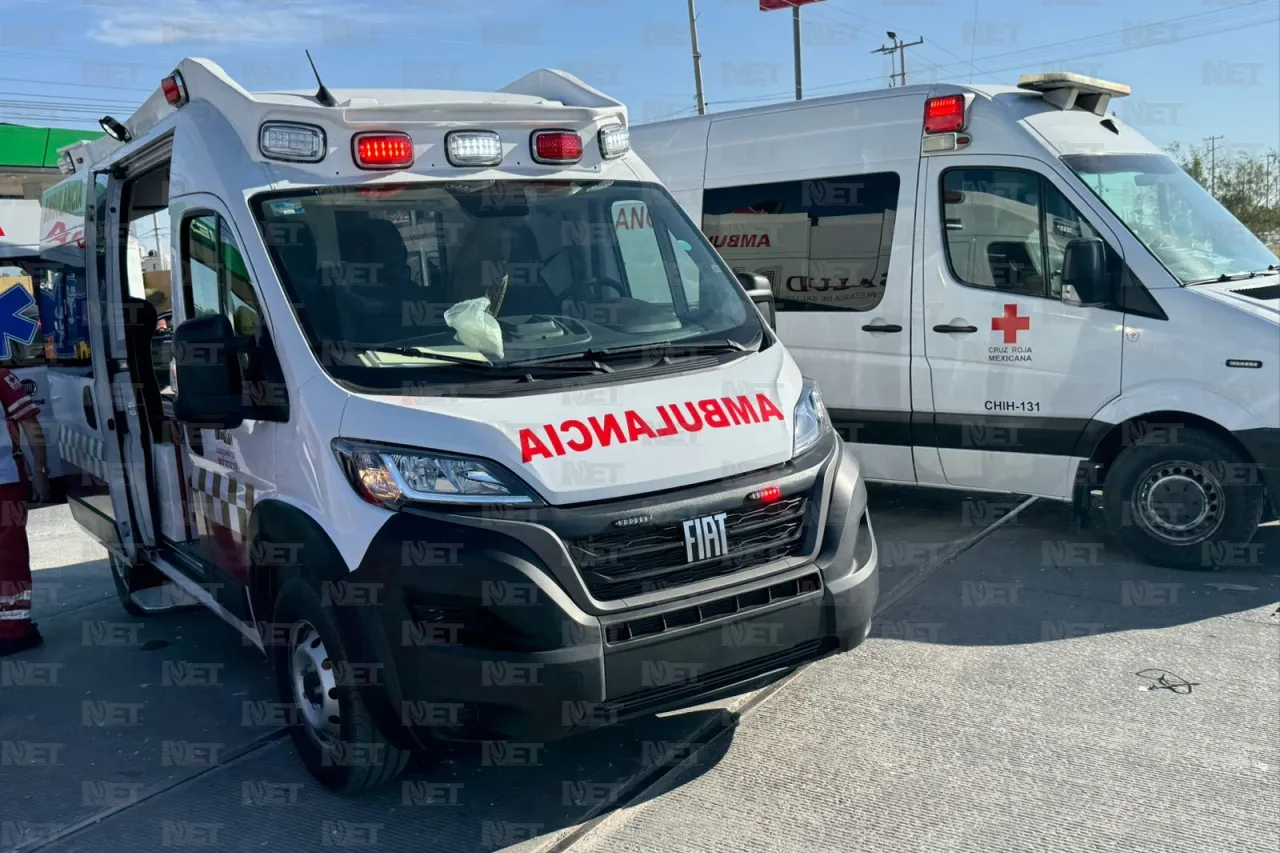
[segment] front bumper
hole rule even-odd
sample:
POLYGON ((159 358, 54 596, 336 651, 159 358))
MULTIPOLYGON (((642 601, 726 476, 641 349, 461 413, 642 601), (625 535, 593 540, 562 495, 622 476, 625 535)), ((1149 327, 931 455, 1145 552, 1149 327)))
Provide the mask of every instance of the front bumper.
POLYGON ((1272 510, 1275 515, 1280 516, 1280 428, 1260 428, 1240 431, 1233 433, 1253 459, 1270 499, 1272 510))
POLYGON ((866 506, 866 490, 852 457, 834 436, 811 461, 635 502, 657 518, 667 510, 689 517, 689 509, 737 499, 762 483, 793 482, 813 495, 811 551, 728 574, 609 601, 595 599, 565 546, 565 526, 577 529, 633 511, 629 501, 506 517, 402 511, 388 520, 350 581, 386 590, 377 607, 347 607, 340 617, 352 659, 384 662, 384 680, 366 689, 366 704, 388 724, 406 725, 418 742, 433 737, 549 741, 585 728, 699 703, 767 684, 809 660, 857 646, 866 637, 878 594, 878 554, 866 506))

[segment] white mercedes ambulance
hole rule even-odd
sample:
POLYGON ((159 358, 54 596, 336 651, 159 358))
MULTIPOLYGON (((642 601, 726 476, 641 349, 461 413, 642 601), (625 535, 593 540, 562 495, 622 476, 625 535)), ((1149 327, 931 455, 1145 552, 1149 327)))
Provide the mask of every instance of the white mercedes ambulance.
POLYGON ((1016 493, 1073 502, 1079 517, 1086 518, 1092 494, 1100 490, 1107 526, 1121 543, 1151 563, 1190 568, 1257 563, 1254 529, 1280 511, 1280 260, 1168 157, 1107 109, 1128 87, 1070 73, 1023 76, 1016 87, 940 85, 894 88, 655 123, 632 128, 632 143, 735 270, 764 275, 776 291, 777 331, 806 374, 820 381, 832 419, 871 480, 973 491, 1016 493))
MULTIPOLYGON (((186 59, 127 122, 103 119, 109 137, 66 151, 76 170, 63 185, 83 194, 90 308, 96 313, 89 370, 52 377, 63 459, 82 473, 70 502, 78 520, 107 545, 122 602, 135 615, 203 603, 272 657, 299 755, 323 784, 348 791, 391 779, 433 738, 543 740, 744 690, 866 638, 877 593, 877 555, 858 466, 831 427, 816 386, 805 379, 769 327, 770 293, 749 294, 628 145, 626 108, 563 72, 538 70, 495 93, 391 90, 250 94, 208 60, 186 59), (120 235, 129 221, 167 210, 173 242, 174 372, 162 383, 149 363, 155 310, 123 281, 120 235)), ((249 721, 280 722, 250 702, 249 721)))

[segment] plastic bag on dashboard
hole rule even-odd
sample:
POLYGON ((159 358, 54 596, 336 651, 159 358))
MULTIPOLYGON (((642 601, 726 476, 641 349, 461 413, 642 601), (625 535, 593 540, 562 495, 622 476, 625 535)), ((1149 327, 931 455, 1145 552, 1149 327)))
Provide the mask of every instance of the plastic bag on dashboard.
POLYGON ((444 321, 449 327, 455 330, 458 341, 467 346, 489 357, 501 360, 505 354, 501 328, 496 318, 488 312, 490 302, 487 296, 463 301, 455 304, 444 312, 444 321))

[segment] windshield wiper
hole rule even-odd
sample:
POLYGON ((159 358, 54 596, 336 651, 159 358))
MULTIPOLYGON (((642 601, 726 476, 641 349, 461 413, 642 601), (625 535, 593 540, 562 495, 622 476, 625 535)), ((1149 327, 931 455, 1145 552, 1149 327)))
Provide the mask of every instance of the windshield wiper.
POLYGON ((603 365, 575 364, 570 365, 529 363, 513 363, 481 361, 457 356, 424 351, 411 347, 401 347, 371 344, 350 344, 352 348, 363 351, 435 360, 492 374, 496 377, 511 376, 532 376, 528 370, 515 369, 528 366, 551 372, 581 375, 600 372, 611 372, 611 369, 603 365))
POLYGON ((1273 272, 1280 271, 1280 265, 1272 264, 1261 270, 1237 273, 1225 273, 1218 276, 1209 278, 1192 281, 1187 283, 1187 286, 1192 286, 1213 283, 1224 283, 1249 279, 1261 275, 1265 275, 1273 272))
POLYGON ((595 365, 607 372, 613 372, 611 368, 600 360, 632 355, 650 355, 669 361, 673 354, 684 355, 698 355, 722 353, 726 351, 755 352, 759 349, 760 336, 749 346, 730 339, 686 343, 667 341, 655 344, 641 344, 618 347, 593 349, 562 355, 530 359, 507 363, 507 367, 537 366, 549 364, 584 362, 595 365))

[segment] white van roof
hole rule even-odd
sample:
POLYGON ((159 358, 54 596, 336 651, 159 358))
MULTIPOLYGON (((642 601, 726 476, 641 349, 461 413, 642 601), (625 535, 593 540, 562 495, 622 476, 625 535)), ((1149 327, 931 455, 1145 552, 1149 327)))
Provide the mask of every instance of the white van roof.
POLYGON ((1081 108, 1102 114, 1110 99, 1128 96, 1131 90, 1129 86, 1069 72, 1049 72, 1041 74, 1023 75, 1015 85, 960 83, 931 83, 844 93, 798 101, 794 100, 699 115, 662 119, 644 124, 665 124, 714 120, 789 111, 796 109, 853 103, 884 98, 916 95, 927 96, 952 93, 971 93, 988 100, 1013 95, 1044 102, 1063 110, 1081 108))
MULTIPOLYGON (((211 59, 187 58, 175 68, 190 101, 205 101, 240 128, 256 130, 263 120, 315 120, 321 115, 343 123, 413 121, 464 123, 468 121, 537 122, 575 126, 613 117, 628 125, 627 107, 568 73, 554 69, 536 69, 495 92, 425 89, 330 89, 336 104, 330 107, 320 102, 315 91, 248 92, 211 59)), ((120 122, 130 133, 132 147, 178 109, 168 103, 162 86, 158 87, 131 116, 120 122)), ((66 173, 111 157, 123 144, 108 135, 91 142, 78 143, 59 149, 60 166, 66 173)))

